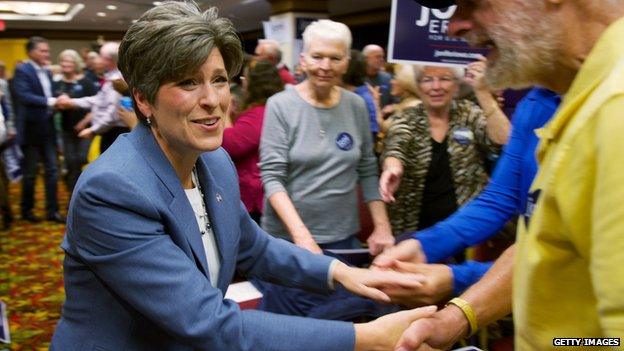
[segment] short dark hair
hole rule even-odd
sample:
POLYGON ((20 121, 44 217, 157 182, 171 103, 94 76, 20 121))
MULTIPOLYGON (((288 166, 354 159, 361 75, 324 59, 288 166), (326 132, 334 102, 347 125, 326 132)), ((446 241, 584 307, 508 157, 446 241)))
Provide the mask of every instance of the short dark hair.
POLYGON ((284 84, 279 75, 277 68, 271 63, 267 61, 251 61, 247 68, 247 72, 246 76, 247 82, 247 91, 244 102, 244 107, 246 108, 255 105, 264 105, 268 98, 284 89, 284 84))
MULTIPOLYGON (((144 95, 147 101, 153 105, 159 88, 163 83, 175 81, 199 69, 214 49, 218 49, 223 59, 229 78, 239 72, 243 58, 242 45, 232 23, 227 19, 218 17, 216 8, 211 8, 203 13, 194 2, 177 2, 171 1, 155 7, 144 13, 139 20, 130 26, 119 47, 118 66, 131 92, 137 91, 144 95)), ((145 124, 146 118, 139 110, 135 109, 138 118, 145 124)))
POLYGON ((26 51, 29 53, 36 48, 37 45, 41 43, 48 43, 47 39, 37 36, 32 36, 34 37, 30 37, 26 44, 26 51))
POLYGON ((343 82, 346 84, 358 87, 364 84, 364 78, 366 74, 366 64, 364 56, 360 51, 356 50, 350 50, 350 58, 349 65, 345 73, 342 78, 343 82))

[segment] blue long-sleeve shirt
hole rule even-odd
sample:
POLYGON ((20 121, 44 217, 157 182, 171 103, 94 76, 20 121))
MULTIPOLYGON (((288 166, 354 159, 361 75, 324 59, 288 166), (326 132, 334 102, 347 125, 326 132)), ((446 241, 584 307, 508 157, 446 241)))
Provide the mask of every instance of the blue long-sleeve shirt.
POLYGON ((379 126, 377 122, 377 118, 376 117, 377 113, 373 96, 371 94, 366 85, 363 85, 358 87, 354 90, 354 94, 355 93, 363 98, 366 103, 367 109, 369 113, 370 128, 372 133, 376 133, 379 132, 379 126))
MULTIPOLYGON (((462 207, 448 218, 427 229, 414 233, 411 237, 420 241, 428 262, 438 262, 468 247, 485 241, 500 231, 508 220, 525 210, 528 190, 537 171, 535 152, 538 140, 534 130, 542 127, 554 114, 560 102, 559 96, 548 90, 541 88, 533 88, 519 103, 512 119, 512 127, 510 139, 503 151, 489 183, 479 196, 462 207)), ((455 292, 459 293, 476 281, 488 270, 492 263, 482 263, 468 262, 464 265, 450 265, 453 271, 455 292)))

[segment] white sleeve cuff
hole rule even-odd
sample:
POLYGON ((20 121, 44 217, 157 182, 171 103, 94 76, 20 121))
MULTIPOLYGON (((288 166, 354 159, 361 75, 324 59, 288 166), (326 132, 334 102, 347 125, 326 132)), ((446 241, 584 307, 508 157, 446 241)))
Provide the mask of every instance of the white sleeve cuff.
POLYGON ((56 104, 57 98, 53 97, 49 97, 48 99, 47 97, 47 103, 48 107, 52 107, 56 104))
POLYGON ((335 290, 334 281, 334 271, 336 266, 339 262, 339 260, 335 259, 330 263, 330 265, 328 271, 328 286, 330 289, 331 290, 335 290))

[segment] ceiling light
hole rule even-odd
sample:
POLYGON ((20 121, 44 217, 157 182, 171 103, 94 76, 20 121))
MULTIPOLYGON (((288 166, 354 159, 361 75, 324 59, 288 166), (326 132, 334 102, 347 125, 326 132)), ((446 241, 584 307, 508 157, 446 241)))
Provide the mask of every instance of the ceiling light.
POLYGON ((57 13, 65 14, 71 5, 67 3, 34 2, 18 1, 0 1, 0 11, 5 12, 13 12, 22 15, 34 15, 38 16, 47 15, 51 15, 57 13))
POLYGON ((98 12, 95 14, 99 17, 105 17, 108 15, 104 12, 98 12))
POLYGON ((107 5, 106 7, 107 9, 113 11, 111 10, 116 10, 117 8, 117 6, 113 5, 107 5))
POLYGON ((73 5, 66 3, 34 2, 16 1, 0 1, 0 20, 14 20, 37 21, 67 22, 72 20, 76 14, 82 10, 85 6, 80 3, 73 5))

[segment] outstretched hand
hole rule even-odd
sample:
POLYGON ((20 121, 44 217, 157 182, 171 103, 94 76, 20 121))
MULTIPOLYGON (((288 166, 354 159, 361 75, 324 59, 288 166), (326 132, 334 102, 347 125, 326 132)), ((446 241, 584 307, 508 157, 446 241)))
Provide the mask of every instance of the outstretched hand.
POLYGON ((379 191, 383 201, 387 203, 395 203, 394 193, 398 190, 401 180, 402 174, 398 169, 392 168, 388 168, 382 172, 379 182, 379 191))
POLYGON ((401 261, 415 264, 418 263, 426 263, 427 259, 419 241, 415 239, 409 239, 403 241, 396 245, 385 250, 373 260, 372 264, 374 268, 383 269, 392 269, 396 261, 401 261))
POLYGON ((426 318, 419 319, 413 322, 405 331, 397 343, 395 351, 418 351, 441 350, 448 350, 467 333, 467 322, 461 310, 455 306, 450 305, 426 318))
POLYGON ((363 350, 393 350, 397 342, 404 332, 414 321, 431 316, 437 310, 435 305, 411 310, 401 311, 391 314, 386 315, 368 323, 355 325, 356 337, 356 351, 363 350))
POLYGON ((381 302, 387 303, 391 302, 391 298, 381 290, 389 287, 408 289, 416 289, 422 286, 424 278, 421 274, 403 273, 391 271, 372 270, 346 266, 343 262, 338 262, 334 268, 333 275, 334 281, 341 284, 345 288, 353 293, 381 302))
POLYGON ((413 289, 407 289, 399 286, 382 289, 392 300, 395 303, 412 308, 428 305, 437 304, 449 298, 453 292, 453 275, 450 267, 443 264, 416 264, 399 261, 395 261, 391 269, 402 273, 421 274, 425 279, 421 287, 413 289))

